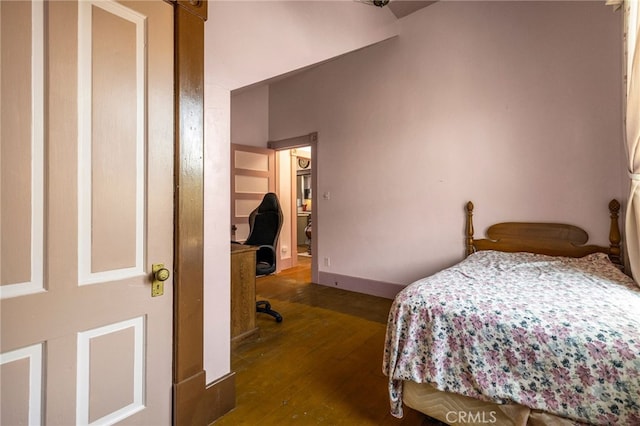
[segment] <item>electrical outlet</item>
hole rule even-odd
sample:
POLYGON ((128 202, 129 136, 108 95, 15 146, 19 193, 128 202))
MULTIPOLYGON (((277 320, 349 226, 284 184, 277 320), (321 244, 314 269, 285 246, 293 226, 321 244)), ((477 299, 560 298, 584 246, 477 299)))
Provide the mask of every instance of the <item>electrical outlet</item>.
POLYGON ((330 261, 330 257, 324 257, 324 266, 326 267, 330 267, 331 262, 330 261))

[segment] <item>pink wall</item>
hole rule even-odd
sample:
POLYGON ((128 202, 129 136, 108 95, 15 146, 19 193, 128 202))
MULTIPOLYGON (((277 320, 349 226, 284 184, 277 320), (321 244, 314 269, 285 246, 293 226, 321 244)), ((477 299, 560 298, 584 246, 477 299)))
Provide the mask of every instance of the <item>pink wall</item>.
POLYGON ((233 92, 231 98, 231 142, 235 144, 263 147, 267 148, 267 143, 269 139, 268 129, 269 125, 269 85, 259 85, 250 89, 233 92))
POLYGON ((476 206, 476 236, 482 235, 489 223, 510 220, 570 222, 588 229, 595 243, 607 244, 608 220, 607 202, 614 197, 623 200, 626 190, 621 128, 621 16, 600 2, 439 2, 401 20, 400 36, 270 85, 270 138, 276 140, 318 130, 318 194, 314 201, 317 212, 320 274, 324 284, 334 285, 333 276, 352 277, 404 285, 463 258, 464 203, 472 199, 476 206), (330 191, 329 201, 320 195, 330 191), (324 258, 330 258, 330 267, 325 266, 324 258))

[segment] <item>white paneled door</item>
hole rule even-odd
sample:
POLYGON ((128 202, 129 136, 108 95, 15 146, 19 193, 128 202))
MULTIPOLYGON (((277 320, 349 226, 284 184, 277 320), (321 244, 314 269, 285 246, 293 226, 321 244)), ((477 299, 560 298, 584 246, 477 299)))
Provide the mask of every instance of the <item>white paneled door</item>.
POLYGON ((172 412, 173 119, 173 6, 163 1, 116 2, 111 0, 51 1, 1 1, 0 6, 0 240, 1 339, 0 344, 0 424, 48 424, 52 425, 117 424, 170 425, 172 412), (163 264, 170 274, 162 294, 152 298, 152 264, 163 264))

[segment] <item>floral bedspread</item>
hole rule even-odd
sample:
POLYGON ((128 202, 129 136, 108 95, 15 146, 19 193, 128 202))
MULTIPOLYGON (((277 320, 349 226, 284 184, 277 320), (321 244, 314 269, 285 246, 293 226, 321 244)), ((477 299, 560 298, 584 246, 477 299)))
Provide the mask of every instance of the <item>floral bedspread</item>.
POLYGON ((420 383, 430 383, 438 389, 498 403, 513 402, 586 423, 601 424, 640 425, 640 288, 628 277, 613 266, 605 254, 595 254, 576 259, 521 253, 504 253, 493 251, 481 251, 470 256, 459 264, 407 286, 396 297, 389 314, 382 371, 389 377, 389 392, 392 415, 402 417, 402 380, 409 380, 420 383))

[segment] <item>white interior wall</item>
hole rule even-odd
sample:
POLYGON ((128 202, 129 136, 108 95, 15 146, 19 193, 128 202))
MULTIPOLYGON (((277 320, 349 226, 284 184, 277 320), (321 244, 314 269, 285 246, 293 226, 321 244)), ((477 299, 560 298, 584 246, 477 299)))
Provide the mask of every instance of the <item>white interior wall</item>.
POLYGON ((389 9, 372 7, 361 2, 338 0, 294 1, 222 1, 209 2, 209 18, 207 22, 206 52, 212 56, 206 76, 219 85, 233 90, 254 84, 340 55, 397 35, 398 28, 397 20, 389 9))
POLYGON ((218 86, 209 80, 205 82, 205 137, 204 160, 204 336, 204 364, 208 383, 226 375, 230 372, 230 250, 229 246, 231 238, 230 223, 230 105, 231 93, 228 89, 218 86))

